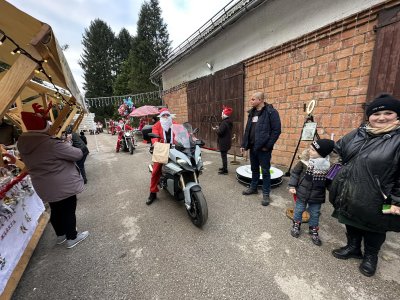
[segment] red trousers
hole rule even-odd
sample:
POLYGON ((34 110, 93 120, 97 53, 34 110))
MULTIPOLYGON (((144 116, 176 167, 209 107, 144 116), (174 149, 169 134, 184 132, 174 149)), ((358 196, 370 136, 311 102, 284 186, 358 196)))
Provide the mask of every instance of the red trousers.
POLYGON ((158 186, 159 181, 161 176, 163 164, 157 163, 153 163, 153 169, 151 177, 150 190, 151 193, 156 193, 159 191, 158 186))
POLYGON ((118 134, 118 136, 116 148, 116 152, 119 152, 120 148, 120 141, 121 141, 123 137, 121 136, 123 136, 123 132, 121 130, 118 134))

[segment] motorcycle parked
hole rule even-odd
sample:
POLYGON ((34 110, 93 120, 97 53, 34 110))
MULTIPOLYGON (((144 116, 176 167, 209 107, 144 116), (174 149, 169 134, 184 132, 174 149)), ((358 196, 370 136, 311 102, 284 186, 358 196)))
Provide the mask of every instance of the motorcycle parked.
POLYGON ((128 150, 130 154, 132 154, 136 147, 135 141, 133 135, 133 131, 129 130, 127 130, 123 132, 122 137, 120 141, 120 149, 122 149, 122 151, 128 152, 128 150))
MULTIPOLYGON (((171 128, 173 137, 173 142, 169 151, 169 159, 167 164, 163 165, 162 169, 162 173, 159 184, 162 189, 166 189, 176 200, 180 201, 184 200, 185 206, 188 214, 193 224, 198 227, 202 227, 207 222, 208 216, 208 210, 207 203, 202 191, 198 178, 203 169, 203 162, 201 156, 201 150, 200 146, 204 145, 203 141, 195 139, 192 134, 198 132, 193 130, 190 124, 186 123, 182 125, 178 124, 173 124, 171 128)), ((147 133, 150 138, 159 138, 157 134, 147 133)), ((152 173, 152 164, 148 168, 152 173)))

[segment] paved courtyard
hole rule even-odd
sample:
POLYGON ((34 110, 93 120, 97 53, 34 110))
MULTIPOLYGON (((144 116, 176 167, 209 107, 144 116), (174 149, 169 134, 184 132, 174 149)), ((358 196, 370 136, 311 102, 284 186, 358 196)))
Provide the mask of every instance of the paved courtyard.
MULTIPOLYGON (((150 206, 144 204, 148 195, 150 175, 146 169, 151 159, 147 145, 140 143, 134 154, 114 152, 116 137, 104 133, 96 136, 87 135, 90 151, 86 166, 89 181, 86 190, 78 196, 77 220, 78 230, 90 230, 90 235, 87 240, 70 250, 55 244, 55 236, 52 227, 48 225, 13 296, 14 300, 43 299, 355 299, 398 299, 400 294, 400 234, 390 233, 381 252, 377 274, 369 279, 358 272, 359 260, 340 261, 334 258, 330 253, 332 249, 343 245, 345 238, 345 228, 331 217, 332 207, 328 202, 322 208, 320 236, 323 242, 321 247, 314 246, 305 230, 297 240, 290 236, 291 221, 285 216, 286 208, 294 206, 286 188, 287 177, 281 186, 272 190, 272 204, 267 207, 260 206, 261 195, 242 196, 241 192, 244 188, 235 178, 234 166, 230 166, 229 175, 218 175, 217 171, 220 166, 220 153, 204 151, 205 170, 200 180, 208 204, 209 214, 208 222, 201 230, 192 224, 182 203, 175 202, 164 190, 159 193, 159 199, 150 206)), ((240 159, 242 165, 247 163, 240 159)))

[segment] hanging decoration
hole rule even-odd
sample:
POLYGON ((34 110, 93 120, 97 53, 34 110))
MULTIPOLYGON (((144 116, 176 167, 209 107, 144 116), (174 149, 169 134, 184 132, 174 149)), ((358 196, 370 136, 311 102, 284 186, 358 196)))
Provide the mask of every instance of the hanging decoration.
POLYGON ((126 98, 128 99, 123 99, 123 102, 118 109, 118 112, 121 116, 126 117, 135 109, 135 107, 132 101, 132 98, 130 97, 126 98))
POLYGON ((109 105, 113 105, 121 107, 124 103, 128 108, 130 110, 129 113, 132 112, 132 108, 133 106, 141 103, 152 102, 158 101, 160 106, 162 103, 162 91, 155 91, 151 92, 120 96, 101 97, 93 98, 86 98, 85 101, 88 106, 93 107, 99 107, 109 105))

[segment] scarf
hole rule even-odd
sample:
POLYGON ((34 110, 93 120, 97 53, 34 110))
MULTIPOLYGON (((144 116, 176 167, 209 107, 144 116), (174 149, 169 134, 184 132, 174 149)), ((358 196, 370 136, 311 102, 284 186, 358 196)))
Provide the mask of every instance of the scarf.
POLYGON ((399 120, 396 121, 396 122, 389 125, 383 128, 379 128, 371 127, 371 124, 368 122, 366 125, 366 129, 368 133, 375 135, 377 135, 385 133, 390 132, 399 128, 400 128, 399 120))
POLYGON ((328 156, 324 158, 321 157, 317 158, 311 158, 308 160, 306 173, 305 174, 305 179, 309 181, 316 181, 320 182, 324 185, 326 175, 328 172, 330 167, 329 156, 328 156))

